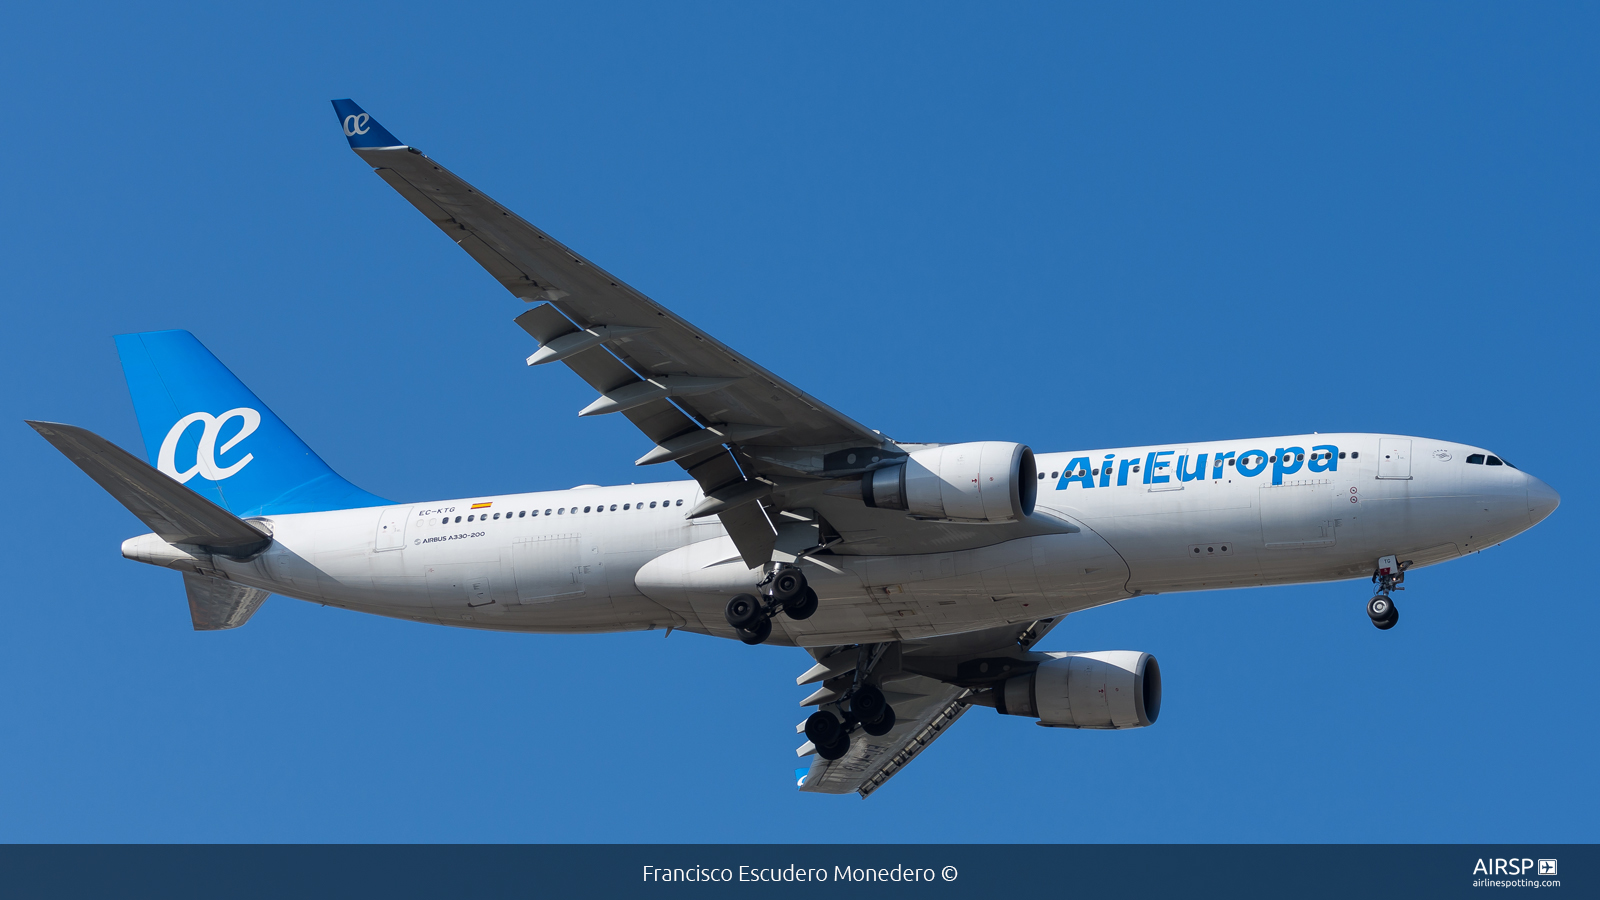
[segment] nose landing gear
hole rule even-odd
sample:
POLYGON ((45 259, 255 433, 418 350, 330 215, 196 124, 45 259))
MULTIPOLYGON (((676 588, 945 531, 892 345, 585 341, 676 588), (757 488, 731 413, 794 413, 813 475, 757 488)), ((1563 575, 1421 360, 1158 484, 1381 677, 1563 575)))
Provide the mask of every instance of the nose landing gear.
POLYGON ((1379 594, 1371 599, 1367 605, 1367 612, 1376 627, 1381 630, 1387 630, 1395 625, 1398 620, 1398 609, 1387 595, 1379 594))
POLYGON ((802 620, 810 617, 818 607, 819 601, 815 590, 809 587, 804 574, 798 567, 790 565, 778 565, 757 585, 758 595, 740 594, 731 599, 725 609, 725 619, 737 632, 743 642, 753 645, 762 643, 770 636, 772 629, 771 619, 780 612, 795 620, 802 620))
POLYGON ((1405 590, 1400 586, 1404 579, 1406 569, 1413 565, 1413 561, 1397 562, 1395 556, 1387 556, 1380 559, 1371 580, 1378 585, 1377 594, 1367 603, 1367 612, 1375 627, 1382 631, 1394 627, 1399 617, 1398 609, 1390 595, 1392 591, 1405 590))

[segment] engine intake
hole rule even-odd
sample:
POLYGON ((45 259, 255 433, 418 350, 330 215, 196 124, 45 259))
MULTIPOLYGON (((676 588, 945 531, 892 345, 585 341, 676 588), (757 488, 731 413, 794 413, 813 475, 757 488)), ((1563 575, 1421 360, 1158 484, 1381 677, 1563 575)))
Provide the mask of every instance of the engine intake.
POLYGON ((862 500, 869 507, 906 511, 915 516, 956 521, 991 523, 1015 521, 1033 513, 1037 494, 1037 473, 1032 450, 1023 444, 1003 442, 970 442, 922 449, 910 453, 904 462, 869 472, 862 479, 862 500))
POLYGON ((991 691, 979 695, 981 704, 994 706, 999 713, 1037 718, 1041 725, 1076 728, 1115 729, 1146 727, 1157 721, 1161 702, 1161 676, 1155 657, 1139 651, 1054 652, 1031 673, 1007 679, 991 691))

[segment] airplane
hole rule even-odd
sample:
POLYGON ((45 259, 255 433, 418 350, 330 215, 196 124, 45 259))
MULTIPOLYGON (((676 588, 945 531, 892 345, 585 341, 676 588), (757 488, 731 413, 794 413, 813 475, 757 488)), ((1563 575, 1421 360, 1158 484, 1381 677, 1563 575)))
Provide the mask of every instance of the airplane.
POLYGON ((123 557, 181 572, 195 630, 241 627, 271 594, 424 623, 515 632, 580 633, 665 629, 805 649, 814 663, 796 682, 818 687, 802 704, 801 791, 870 796, 974 706, 1060 728, 1125 729, 1153 725, 1161 709, 1161 669, 1152 654, 1129 650, 1041 652, 1033 648, 1069 614, 1146 594, 1365 579, 1376 585, 1366 613, 1379 630, 1396 625, 1395 595, 1410 572, 1501 543, 1545 519, 1561 501, 1552 488, 1483 447, 1415 436, 1368 433, 1313 434, 1039 453, 1019 442, 916 443, 893 440, 839 412, 707 334, 489 198, 345 99, 332 102, 350 149, 529 308, 513 319, 538 345, 527 365, 563 364, 598 393, 579 416, 622 414, 652 443, 636 465, 677 464, 687 480, 395 503, 363 491, 334 472, 187 330, 118 335, 115 339, 145 446, 143 459, 80 427, 32 420, 28 423, 152 530, 123 542, 123 557))

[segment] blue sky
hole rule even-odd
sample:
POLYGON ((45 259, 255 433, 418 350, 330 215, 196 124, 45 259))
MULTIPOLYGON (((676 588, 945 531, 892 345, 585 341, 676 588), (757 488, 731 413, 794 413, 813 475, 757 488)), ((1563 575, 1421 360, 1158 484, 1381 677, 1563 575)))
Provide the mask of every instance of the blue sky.
POLYGON ((1588 8, 1491 4, 1070 7, 474 4, 469 11, 391 2, 370 7, 38 4, 12 10, 0 46, 7 96, 0 257, 4 294, 0 458, 11 475, 0 646, 0 841, 1596 841, 1593 514, 1599 14, 1588 8), (1065 733, 977 709, 871 800, 797 794, 792 783, 804 653, 679 634, 505 635, 421 626, 275 598, 238 632, 193 634, 177 575, 119 558, 139 524, 19 420, 71 421, 138 449, 140 443, 110 335, 163 328, 191 329, 342 474, 375 494, 405 500, 677 477, 630 465, 648 445, 621 417, 576 418, 592 392, 559 366, 527 370, 517 303, 348 151, 327 101, 348 95, 411 143, 664 304, 855 418, 904 440, 1021 440, 1042 451, 1343 430, 1412 433, 1485 445, 1553 485, 1565 502, 1547 522, 1504 546, 1412 575, 1396 630, 1370 627, 1364 582, 1149 597, 1071 616, 1044 649, 1143 648, 1161 658, 1167 694, 1158 725, 1128 733, 1065 733))

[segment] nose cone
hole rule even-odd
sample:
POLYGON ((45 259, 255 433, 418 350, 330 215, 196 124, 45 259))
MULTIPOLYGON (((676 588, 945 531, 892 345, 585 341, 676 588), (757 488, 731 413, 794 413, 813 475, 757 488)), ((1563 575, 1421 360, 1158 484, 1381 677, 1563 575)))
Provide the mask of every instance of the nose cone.
POLYGON ((1546 484, 1539 479, 1529 476, 1528 497, 1530 524, 1537 524, 1553 512, 1560 503, 1560 496, 1546 484))

